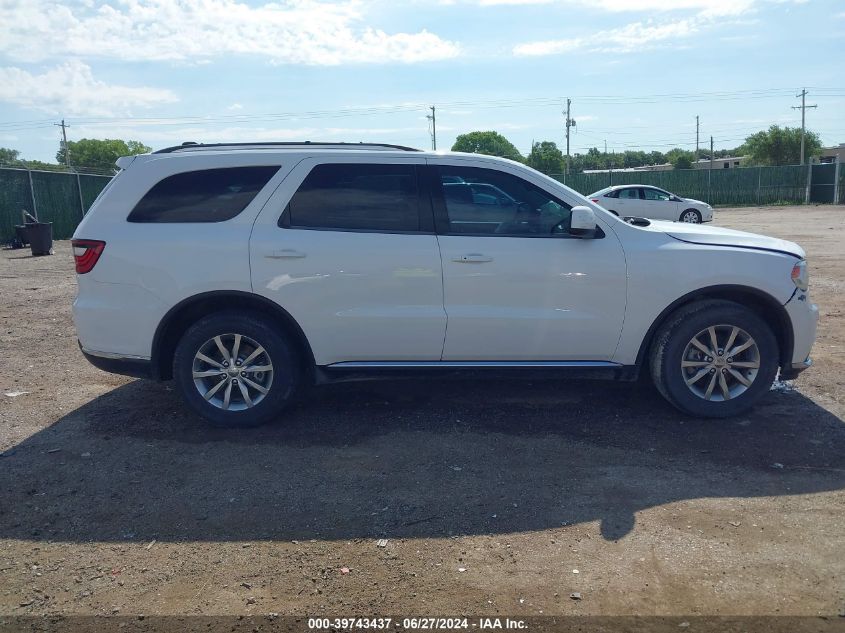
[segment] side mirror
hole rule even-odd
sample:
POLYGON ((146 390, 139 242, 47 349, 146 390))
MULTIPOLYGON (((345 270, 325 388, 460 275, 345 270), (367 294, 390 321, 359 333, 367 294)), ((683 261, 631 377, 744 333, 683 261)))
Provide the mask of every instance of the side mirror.
POLYGON ((584 238, 591 238, 595 237, 597 226, 595 215, 591 208, 584 206, 576 206, 571 209, 570 234, 584 238))

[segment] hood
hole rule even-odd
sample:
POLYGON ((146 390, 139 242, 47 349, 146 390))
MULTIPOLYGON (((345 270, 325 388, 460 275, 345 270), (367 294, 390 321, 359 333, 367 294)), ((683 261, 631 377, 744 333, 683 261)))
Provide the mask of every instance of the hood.
POLYGON ((794 242, 752 233, 740 231, 714 226, 661 221, 652 221, 648 229, 663 232, 675 239, 688 243, 742 248, 785 253, 802 259, 806 256, 804 250, 794 242))
POLYGON ((689 198, 683 198, 684 201, 690 203, 700 205, 707 207, 711 206, 710 205, 700 200, 689 198))

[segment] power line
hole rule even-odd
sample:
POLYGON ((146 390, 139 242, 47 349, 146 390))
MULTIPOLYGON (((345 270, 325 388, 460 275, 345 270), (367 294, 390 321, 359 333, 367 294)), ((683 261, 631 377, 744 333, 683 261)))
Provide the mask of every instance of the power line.
MULTIPOLYGON (((198 125, 219 122, 235 123, 295 119, 306 119, 377 115, 416 111, 431 107, 420 103, 406 103, 393 105, 294 112, 208 116, 192 115, 173 117, 84 117, 73 121, 78 125, 112 125, 116 123, 129 124, 177 125, 198 125)), ((761 89, 692 93, 663 93, 631 96, 615 95, 582 95, 573 97, 585 102, 610 105, 643 104, 665 101, 690 102, 780 98, 792 94, 792 90, 784 88, 761 89)), ((480 109, 559 105, 565 103, 566 97, 546 97, 520 98, 489 100, 479 103, 478 99, 444 102, 438 103, 442 107, 469 106, 480 109)), ((39 120, 0 123, 0 127, 7 131, 11 129, 34 129, 48 122, 39 120)), ((845 96, 838 93, 824 94, 823 88, 816 96, 845 96)))

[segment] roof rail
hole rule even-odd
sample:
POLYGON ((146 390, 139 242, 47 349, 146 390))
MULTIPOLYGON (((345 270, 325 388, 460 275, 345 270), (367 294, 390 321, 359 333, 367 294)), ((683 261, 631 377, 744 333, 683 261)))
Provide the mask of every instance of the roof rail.
POLYGON ((315 147, 323 149, 371 149, 408 151, 417 152, 422 150, 414 148, 398 145, 378 143, 367 143, 361 142, 357 143, 343 142, 320 142, 304 141, 302 142, 256 142, 234 143, 207 143, 185 142, 180 145, 165 148, 152 152, 155 154, 170 153, 200 149, 251 148, 276 148, 315 147))

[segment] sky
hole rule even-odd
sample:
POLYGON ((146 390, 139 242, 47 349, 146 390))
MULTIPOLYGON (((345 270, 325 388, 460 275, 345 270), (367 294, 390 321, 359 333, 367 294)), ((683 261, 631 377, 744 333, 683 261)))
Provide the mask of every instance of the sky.
POLYGON ((156 149, 188 141, 371 141, 430 148, 429 106, 435 106, 438 149, 449 149, 458 134, 476 130, 498 130, 527 155, 533 141, 550 140, 565 150, 565 103, 571 98, 571 153, 585 153, 589 148, 667 150, 675 146, 694 150, 698 114, 701 146, 736 147, 749 134, 774 124, 800 126, 799 91, 808 89, 807 128, 820 134, 825 145, 845 144, 845 0, 347 0, 0 0, 0 146, 19 150, 23 158, 54 162, 62 131, 54 124, 66 120, 68 139, 111 138, 138 140, 156 149))

